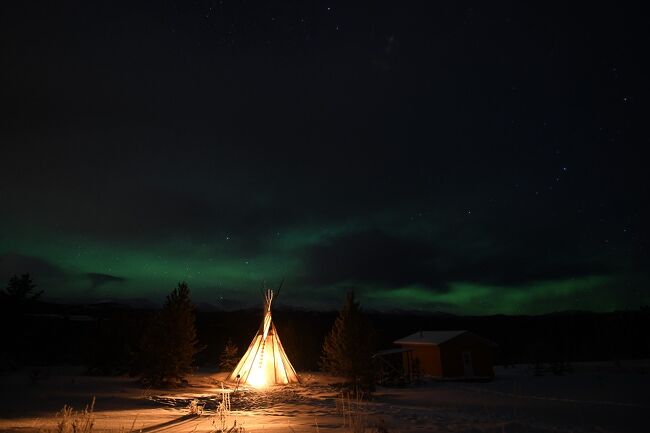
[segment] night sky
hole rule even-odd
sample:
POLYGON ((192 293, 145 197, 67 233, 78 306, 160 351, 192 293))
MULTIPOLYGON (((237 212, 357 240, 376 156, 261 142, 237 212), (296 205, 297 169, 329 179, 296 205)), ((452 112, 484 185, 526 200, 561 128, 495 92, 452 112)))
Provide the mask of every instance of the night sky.
POLYGON ((3 285, 14 273, 30 272, 47 299, 67 301, 144 300, 159 304, 180 279, 189 282, 194 300, 230 309, 260 304, 260 285, 276 286, 285 277, 281 301, 294 307, 328 309, 339 306, 347 289, 355 289, 366 309, 409 309, 463 314, 538 313, 570 309, 608 311, 650 304, 648 129, 648 19, 632 7, 613 2, 607 7, 498 2, 202 1, 146 2, 3 2, 0 18, 2 43, 0 145, 0 277, 3 285))

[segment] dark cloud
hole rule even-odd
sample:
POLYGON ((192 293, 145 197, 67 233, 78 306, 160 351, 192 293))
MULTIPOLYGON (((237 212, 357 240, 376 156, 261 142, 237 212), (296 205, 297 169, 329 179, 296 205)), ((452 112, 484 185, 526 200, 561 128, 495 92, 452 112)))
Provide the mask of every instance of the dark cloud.
POLYGON ((109 283, 120 282, 125 282, 126 280, 125 278, 101 273, 86 273, 85 275, 89 278, 92 284, 91 289, 96 288, 101 285, 109 283))
POLYGON ((595 258, 589 260, 582 256, 573 259, 563 252, 556 253, 555 237, 549 237, 540 232, 528 233, 511 242, 505 247, 497 247, 500 240, 487 238, 480 242, 481 247, 463 247, 462 243, 454 244, 445 239, 440 243, 390 235, 378 230, 351 233, 327 239, 321 244, 308 247, 304 253, 307 277, 304 283, 322 286, 356 283, 367 286, 390 289, 415 284, 427 287, 435 291, 446 291, 449 283, 459 281, 508 286, 523 285, 540 281, 610 274, 615 270, 595 258))
POLYGON ((84 279, 90 280, 90 290, 94 289, 102 285, 115 282, 120 283, 128 280, 125 278, 103 273, 92 272, 80 274, 64 270, 48 260, 34 256, 25 255, 13 253, 9 253, 0 255, 0 279, 7 281, 12 275, 30 274, 36 283, 40 286, 46 289, 46 295, 51 296, 51 289, 60 289, 71 283, 75 284, 84 279))
POLYGON ((376 230, 366 232, 352 233, 325 240, 322 244, 309 247, 304 253, 309 283, 322 285, 351 282, 378 283, 394 286, 416 283, 433 285, 436 278, 432 267, 426 263, 434 259, 434 252, 431 246, 421 242, 406 240, 376 230))
POLYGON ((62 277, 67 276, 65 272, 57 266, 49 261, 38 257, 13 253, 0 254, 0 278, 5 280, 16 274, 17 275, 29 273, 33 276, 40 277, 62 277))

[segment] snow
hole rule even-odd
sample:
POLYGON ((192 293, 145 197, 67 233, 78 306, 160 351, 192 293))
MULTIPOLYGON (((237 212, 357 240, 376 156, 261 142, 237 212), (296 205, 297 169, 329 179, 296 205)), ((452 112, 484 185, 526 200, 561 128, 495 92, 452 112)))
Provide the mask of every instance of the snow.
POLYGON ((247 432, 335 432, 352 431, 349 416, 342 415, 342 408, 352 406, 352 415, 356 415, 369 431, 480 433, 499 432, 645 432, 646 414, 650 407, 650 361, 628 361, 618 367, 611 363, 594 363, 574 364, 574 372, 563 376, 534 376, 527 366, 497 369, 495 381, 485 383, 430 381, 404 388, 378 388, 372 396, 359 403, 343 399, 336 385, 341 379, 320 373, 301 373, 302 384, 275 387, 262 392, 249 388, 242 388, 230 393, 232 411, 220 419, 217 408, 222 398, 220 390, 225 374, 205 370, 197 372, 185 387, 174 389, 142 389, 129 377, 100 377, 84 376, 81 369, 72 367, 51 369, 34 382, 32 369, 26 369, 0 376, 0 431, 31 433, 55 428, 55 415, 66 403, 80 410, 96 396, 94 432, 113 432, 137 430, 163 424, 165 432, 206 432, 235 425, 247 432), (188 418, 188 405, 194 400, 204 407, 203 415, 188 418))

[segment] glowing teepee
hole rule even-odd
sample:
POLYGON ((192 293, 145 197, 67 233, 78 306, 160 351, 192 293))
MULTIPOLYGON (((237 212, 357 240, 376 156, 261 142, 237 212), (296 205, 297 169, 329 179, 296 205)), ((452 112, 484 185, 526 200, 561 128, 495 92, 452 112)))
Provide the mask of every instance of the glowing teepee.
POLYGON ((275 327, 272 321, 271 306, 274 296, 273 290, 266 289, 264 295, 265 299, 264 318, 258 331, 244 355, 228 378, 229 381, 244 383, 260 388, 277 384, 299 383, 299 379, 283 348, 275 327))

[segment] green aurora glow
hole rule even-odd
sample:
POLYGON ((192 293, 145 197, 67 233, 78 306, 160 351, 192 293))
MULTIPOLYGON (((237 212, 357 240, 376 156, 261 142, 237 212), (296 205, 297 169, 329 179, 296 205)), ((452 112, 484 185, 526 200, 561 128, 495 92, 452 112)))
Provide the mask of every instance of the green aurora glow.
MULTIPOLYGON (((188 280, 197 301, 218 305, 225 298, 235 303, 224 306, 234 308, 257 304, 254 296, 263 282, 273 285, 286 278, 285 290, 290 291, 293 304, 309 308, 335 308, 346 290, 354 287, 367 308, 388 309, 411 309, 423 311, 443 311, 462 314, 538 314, 558 310, 578 309, 604 311, 630 307, 611 287, 629 283, 626 278, 609 275, 590 275, 504 285, 460 281, 448 281, 437 288, 419 284, 391 287, 379 282, 373 283, 345 280, 323 285, 306 286, 307 270, 301 253, 305 248, 327 242, 333 237, 360 229, 358 225, 353 224, 335 229, 303 229, 271 234, 262 242, 258 254, 233 256, 229 251, 238 241, 235 235, 208 243, 195 244, 187 240, 175 239, 148 245, 92 240, 87 237, 49 234, 39 229, 16 228, 1 240, 0 254, 5 253, 5 258, 12 256, 37 257, 52 265, 44 271, 17 268, 10 271, 34 273, 37 281, 50 298, 93 300, 146 298, 158 304, 176 281, 188 280), (112 276, 105 281, 96 282, 93 275, 112 276)), ((640 298, 641 304, 649 301, 648 296, 640 298)), ((3 270, 6 278, 9 270, 6 264, 3 270)))

